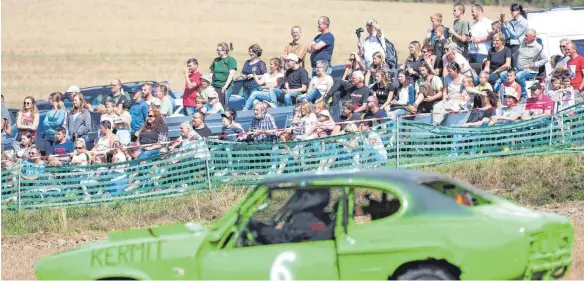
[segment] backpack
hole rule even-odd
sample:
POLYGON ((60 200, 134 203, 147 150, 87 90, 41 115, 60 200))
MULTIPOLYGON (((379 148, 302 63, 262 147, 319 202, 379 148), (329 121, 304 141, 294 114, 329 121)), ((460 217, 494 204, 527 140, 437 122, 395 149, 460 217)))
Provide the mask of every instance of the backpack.
POLYGON ((396 50, 394 44, 390 42, 387 38, 383 37, 384 40, 382 41, 379 36, 376 36, 377 40, 379 41, 383 48, 385 52, 385 61, 389 68, 392 69, 396 69, 399 67, 398 62, 398 58, 396 50))

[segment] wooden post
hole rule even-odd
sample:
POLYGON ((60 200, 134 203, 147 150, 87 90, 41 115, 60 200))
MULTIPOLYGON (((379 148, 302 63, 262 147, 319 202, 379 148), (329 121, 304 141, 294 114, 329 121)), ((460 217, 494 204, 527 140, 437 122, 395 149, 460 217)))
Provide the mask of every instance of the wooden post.
POLYGON ((60 211, 60 218, 61 226, 63 231, 66 231, 68 227, 67 220, 67 213, 66 208, 61 208, 60 211))

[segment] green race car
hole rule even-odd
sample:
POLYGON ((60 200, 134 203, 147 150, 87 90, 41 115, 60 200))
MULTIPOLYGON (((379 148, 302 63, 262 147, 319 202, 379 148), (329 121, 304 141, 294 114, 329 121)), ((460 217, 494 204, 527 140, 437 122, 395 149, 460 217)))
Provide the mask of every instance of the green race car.
POLYGON ((112 279, 139 280, 245 279, 266 280, 327 279, 378 279, 442 279, 556 279, 565 276, 572 262, 571 256, 574 246, 574 228, 569 218, 556 214, 532 211, 446 176, 418 171, 381 169, 355 172, 332 172, 272 178, 260 183, 228 212, 208 229, 197 223, 179 224, 111 232, 107 240, 92 243, 42 259, 34 266, 38 279, 51 280, 81 279, 86 280, 112 279))

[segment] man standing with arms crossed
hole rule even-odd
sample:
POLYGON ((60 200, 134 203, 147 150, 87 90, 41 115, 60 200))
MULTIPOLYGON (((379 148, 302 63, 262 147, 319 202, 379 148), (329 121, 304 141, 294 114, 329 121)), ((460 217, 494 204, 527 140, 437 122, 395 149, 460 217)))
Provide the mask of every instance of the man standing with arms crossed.
POLYGON ((316 65, 317 61, 323 60, 328 62, 328 65, 332 65, 331 62, 334 48, 335 40, 334 36, 329 30, 330 23, 330 19, 326 16, 321 16, 318 21, 318 29, 320 33, 314 39, 313 43, 309 47, 307 51, 309 53, 311 53, 311 58, 312 76, 316 76, 316 65))

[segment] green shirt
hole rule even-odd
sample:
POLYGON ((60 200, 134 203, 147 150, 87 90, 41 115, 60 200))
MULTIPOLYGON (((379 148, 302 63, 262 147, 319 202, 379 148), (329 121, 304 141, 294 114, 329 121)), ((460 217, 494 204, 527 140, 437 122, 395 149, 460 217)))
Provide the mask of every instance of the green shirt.
POLYGON ((229 70, 234 69, 232 70, 237 70, 237 62, 232 56, 228 56, 225 58, 221 58, 219 57, 214 60, 210 67, 210 71, 213 73, 212 80, 212 86, 216 88, 220 88, 224 86, 226 82, 229 75, 229 70))

